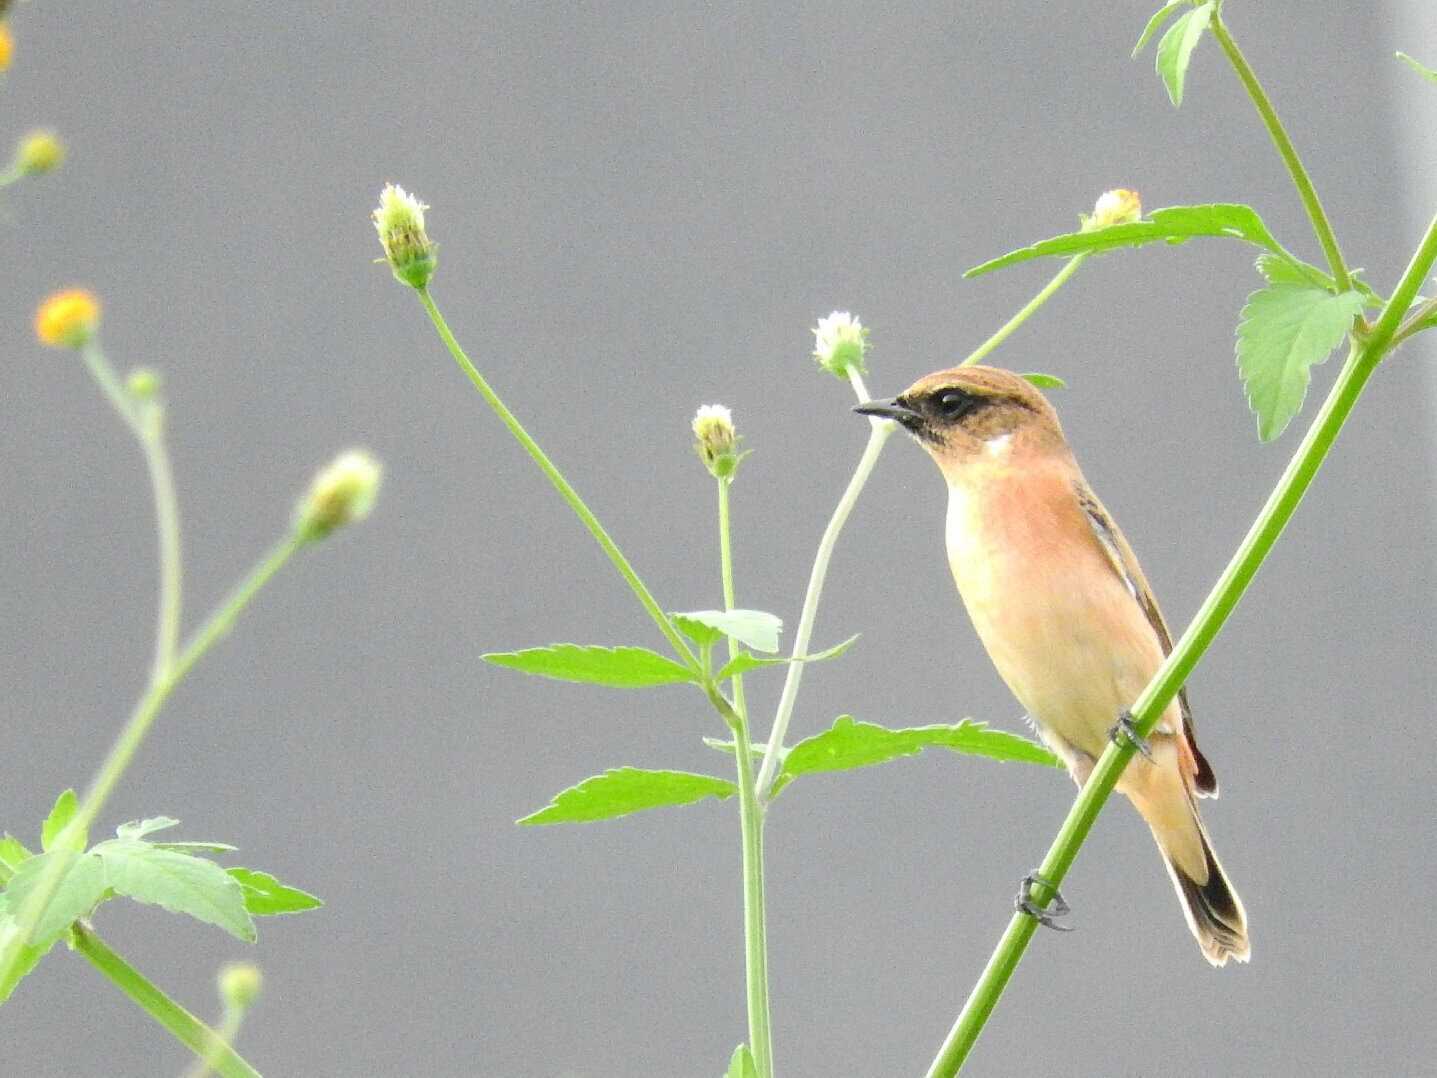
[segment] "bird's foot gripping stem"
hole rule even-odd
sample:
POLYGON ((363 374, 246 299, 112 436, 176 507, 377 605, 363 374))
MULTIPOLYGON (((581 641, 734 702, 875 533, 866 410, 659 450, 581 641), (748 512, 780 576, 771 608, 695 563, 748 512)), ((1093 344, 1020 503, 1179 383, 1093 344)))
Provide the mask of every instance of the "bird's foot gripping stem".
POLYGON ((1120 745, 1125 741, 1130 744, 1151 763, 1154 759, 1149 741, 1138 735, 1131 712, 1126 710, 1121 713, 1108 735, 1110 740, 1120 745))
POLYGON ((1071 912, 1071 908, 1056 886, 1035 871, 1021 879, 1019 890, 1014 901, 1014 909, 1035 919, 1040 925, 1059 931, 1072 931, 1073 926, 1058 923, 1056 919, 1067 915, 1071 912), (1031 887, 1036 884, 1045 888, 1052 893, 1052 904, 1050 908, 1044 908, 1035 902, 1031 893, 1031 887))

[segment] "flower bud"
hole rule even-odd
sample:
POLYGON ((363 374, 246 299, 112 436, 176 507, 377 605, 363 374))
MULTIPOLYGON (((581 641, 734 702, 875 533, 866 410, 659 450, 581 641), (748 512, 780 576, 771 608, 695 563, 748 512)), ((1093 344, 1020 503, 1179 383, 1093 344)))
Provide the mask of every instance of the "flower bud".
POLYGON ((126 377, 125 386, 127 393, 134 399, 138 401, 150 401, 156 396, 160 388, 160 377, 154 370, 147 368, 134 368, 126 377))
POLYGON ((357 448, 342 453, 317 474, 307 494, 298 507, 296 527, 305 539, 322 539, 341 526, 365 518, 372 508, 381 479, 381 465, 367 452, 357 448))
POLYGON ((35 332, 40 342, 48 346, 78 348, 88 343, 94 336, 98 327, 100 312, 99 302, 90 292, 80 289, 72 289, 51 294, 40 304, 35 317, 35 332))
POLYGON ((1142 215, 1141 201, 1137 192, 1129 189, 1115 189, 1103 193, 1096 202, 1092 215, 1082 219, 1082 231, 1086 232, 1109 227, 1114 225, 1131 223, 1139 220, 1142 215))
POLYGON ((65 157, 65 147, 56 134, 48 130, 38 129, 25 135, 18 143, 15 160, 15 167, 24 175, 39 175, 55 170, 62 164, 65 157))
POLYGON ((437 265, 436 246, 428 239, 424 226, 424 211, 429 207, 397 185, 387 184, 381 193, 379 206, 372 215, 386 258, 397 281, 418 289, 425 288, 437 265))
POLYGON ((728 478, 732 476, 742 455, 737 452, 738 437, 735 432, 730 410, 722 404, 702 405, 697 411, 692 422, 692 430, 697 440, 694 449, 712 475, 718 478, 728 478))
POLYGON ((0 20, 0 73, 8 70, 12 58, 14 45, 12 36, 7 22, 0 20))
POLYGON ((251 963, 230 963, 222 967, 217 978, 219 994, 226 1009, 244 1011, 258 998, 262 985, 262 977, 260 969, 251 963))
POLYGON ((862 326, 859 320, 848 312, 833 311, 827 318, 821 318, 813 331, 817 342, 813 355, 821 367, 841 379, 847 378, 850 370, 862 375, 866 373, 865 359, 868 348, 868 329, 862 326))

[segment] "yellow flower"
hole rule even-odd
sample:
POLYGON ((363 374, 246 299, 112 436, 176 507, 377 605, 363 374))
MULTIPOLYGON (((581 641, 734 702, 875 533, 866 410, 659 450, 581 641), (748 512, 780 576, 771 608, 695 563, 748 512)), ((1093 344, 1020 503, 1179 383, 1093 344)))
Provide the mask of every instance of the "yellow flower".
POLYGON ((1115 189, 1106 192, 1100 196, 1095 205, 1092 215, 1084 220, 1082 231, 1091 231, 1116 225, 1137 222, 1143 213, 1138 192, 1127 189, 1115 189))
POLYGON ((360 449, 352 449, 342 453, 316 475, 308 493, 298 507, 297 524, 300 533, 307 539, 323 538, 341 526, 364 518, 372 509, 381 480, 381 466, 369 453, 360 449))
POLYGON ((9 68, 13 54, 14 42, 6 21, 0 20, 0 72, 4 72, 9 68))
POLYGON ((65 156, 65 147, 55 133, 49 130, 37 129, 25 135, 18 145, 16 155, 16 166, 23 174, 36 175, 52 171, 60 166, 65 156))
POLYGON ((100 303, 93 294, 83 289, 71 289, 52 294, 43 301, 37 311, 35 319, 35 332, 40 342, 48 346, 78 348, 89 342, 97 330, 100 314, 100 303))

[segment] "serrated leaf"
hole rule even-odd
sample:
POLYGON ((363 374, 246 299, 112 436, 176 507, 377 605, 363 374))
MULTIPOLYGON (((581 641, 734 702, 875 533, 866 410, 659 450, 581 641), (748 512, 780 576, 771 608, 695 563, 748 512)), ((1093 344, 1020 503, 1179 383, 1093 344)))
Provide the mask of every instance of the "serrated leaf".
POLYGON ((1300 410, 1307 391, 1312 366, 1322 362, 1342 340, 1363 308, 1363 297, 1354 291, 1333 295, 1322 288, 1279 282, 1250 294, 1237 330, 1237 363, 1249 405, 1258 418, 1260 440, 1269 441, 1277 437, 1300 410))
MULTIPOLYGON (((1257 257, 1256 268, 1269 283, 1301 284, 1320 287, 1336 295, 1337 288, 1334 278, 1322 269, 1292 257, 1265 254, 1257 257)), ((1349 270, 1351 288, 1361 294, 1365 308, 1379 308, 1385 305, 1385 299, 1359 277, 1363 270, 1355 268, 1349 270)))
POLYGON ((1066 389, 1066 382, 1062 379, 1053 375, 1035 372, 1027 372, 1020 376, 1036 387, 1044 389, 1066 389))
POLYGON ((725 1074, 725 1078, 758 1078, 756 1066, 751 1053, 746 1045, 741 1044, 735 1049, 725 1074))
MULTIPOLYGON (((8 975, 0 978, 0 1004, 4 1003, 13 992, 18 983, 30 972, 53 946, 58 937, 42 947, 34 947, 20 943, 17 957, 8 975)), ((19 931, 19 926, 9 914, 0 914, 0 953, 6 952, 19 931)))
POLYGON ((556 795, 547 807, 516 821, 523 825, 587 822, 618 817, 653 808, 688 804, 711 796, 723 800, 737 793, 737 787, 731 782, 716 777, 685 772, 652 770, 623 767, 590 778, 556 795))
POLYGON ((719 630, 697 619, 692 615, 680 613, 671 613, 670 616, 677 628, 687 636, 695 643, 701 646, 711 646, 722 640, 724 634, 719 630))
POLYGON ((164 816, 158 816, 135 821, 130 821, 117 827, 116 834, 118 838, 138 840, 151 833, 178 826, 180 821, 176 819, 164 816))
POLYGON ((694 681, 697 676, 680 663, 642 647, 608 647, 593 645, 557 644, 552 646, 500 653, 488 653, 481 656, 484 661, 528 674, 566 681, 587 683, 622 688, 640 688, 694 681))
POLYGON ((985 756, 994 760, 1026 762, 1055 767, 1062 766, 1055 756, 1041 745, 1015 734, 988 728, 985 723, 965 719, 955 724, 893 729, 855 720, 847 715, 839 717, 828 731, 799 742, 790 748, 773 785, 774 795, 799 775, 865 767, 916 754, 926 748, 945 748, 955 752, 985 756))
POLYGON ((1424 79, 1437 85, 1437 71, 1422 64, 1406 53, 1399 51, 1394 55, 1403 61, 1424 79))
POLYGON ((1167 89, 1172 104, 1178 108, 1182 102, 1186 76, 1193 51, 1210 23, 1214 6, 1212 0, 1208 1, 1179 18, 1168 28, 1157 48, 1155 66, 1167 89))
POLYGON ((69 850, 55 850, 29 858, 17 870, 5 889, 5 910, 7 916, 18 918, 23 915, 27 904, 50 872, 57 872, 58 883, 27 942, 30 946, 44 949, 58 939, 75 919, 87 915, 102 897, 106 888, 105 873, 98 857, 69 850))
POLYGON ((761 668, 798 662, 807 663, 817 662, 835 658, 845 653, 859 638, 859 634, 855 634, 839 644, 819 652, 803 656, 765 658, 742 652, 723 666, 715 676, 716 680, 722 681, 727 678, 761 668))
POLYGON ((98 844, 93 851, 103 863, 105 881, 115 892, 143 903, 157 905, 172 912, 185 914, 222 928, 245 942, 253 942, 256 934, 252 919, 246 909, 243 890, 239 882, 213 861, 158 847, 142 841, 115 839, 98 844))
POLYGON ((0 840, 0 884, 6 883, 23 862, 31 858, 33 854, 16 838, 7 832, 0 840))
POLYGON ((1158 11, 1150 18, 1131 53, 1131 58, 1136 58, 1149 41, 1171 16, 1175 11, 1188 5, 1190 0, 1173 0, 1158 11))
POLYGON ((1019 263, 1042 257, 1066 257, 1084 251, 1102 252, 1123 247, 1136 247, 1158 242, 1181 243, 1196 237, 1219 237, 1240 239, 1261 247, 1281 257, 1290 257, 1268 230, 1259 215, 1249 206, 1242 204, 1219 203, 1167 207, 1155 210, 1145 219, 1090 231, 1066 233, 1005 254, 966 271, 963 277, 971 278, 1019 263))
POLYGON ((256 916, 268 916, 300 912, 320 907, 324 904, 319 898, 302 890, 283 884, 270 874, 242 867, 233 867, 225 870, 242 887, 244 904, 249 913, 256 916))
MULTIPOLYGON (((61 834, 77 813, 79 808, 78 799, 73 789, 67 789, 60 794, 42 826, 42 849, 47 852, 56 848, 56 842, 61 834)), ((66 848, 74 852, 82 852, 87 844, 87 834, 80 832, 72 836, 66 843, 66 848)))
POLYGON ((712 610, 690 611, 675 616, 710 628, 733 638, 757 651, 771 653, 778 651, 782 622, 777 616, 763 611, 737 609, 728 611, 712 610))

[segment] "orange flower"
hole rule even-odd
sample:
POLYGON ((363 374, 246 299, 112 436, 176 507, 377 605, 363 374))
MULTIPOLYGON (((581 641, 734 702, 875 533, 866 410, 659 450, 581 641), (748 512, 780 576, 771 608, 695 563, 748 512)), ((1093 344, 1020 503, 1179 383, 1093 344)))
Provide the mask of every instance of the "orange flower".
POLYGON ((4 72, 9 68, 13 52, 14 42, 7 23, 0 19, 0 72, 4 72))
POLYGON ((52 294, 43 301, 37 311, 35 321, 36 334, 41 343, 53 347, 81 347, 93 337, 98 326, 101 305, 94 295, 82 289, 71 289, 52 294))

